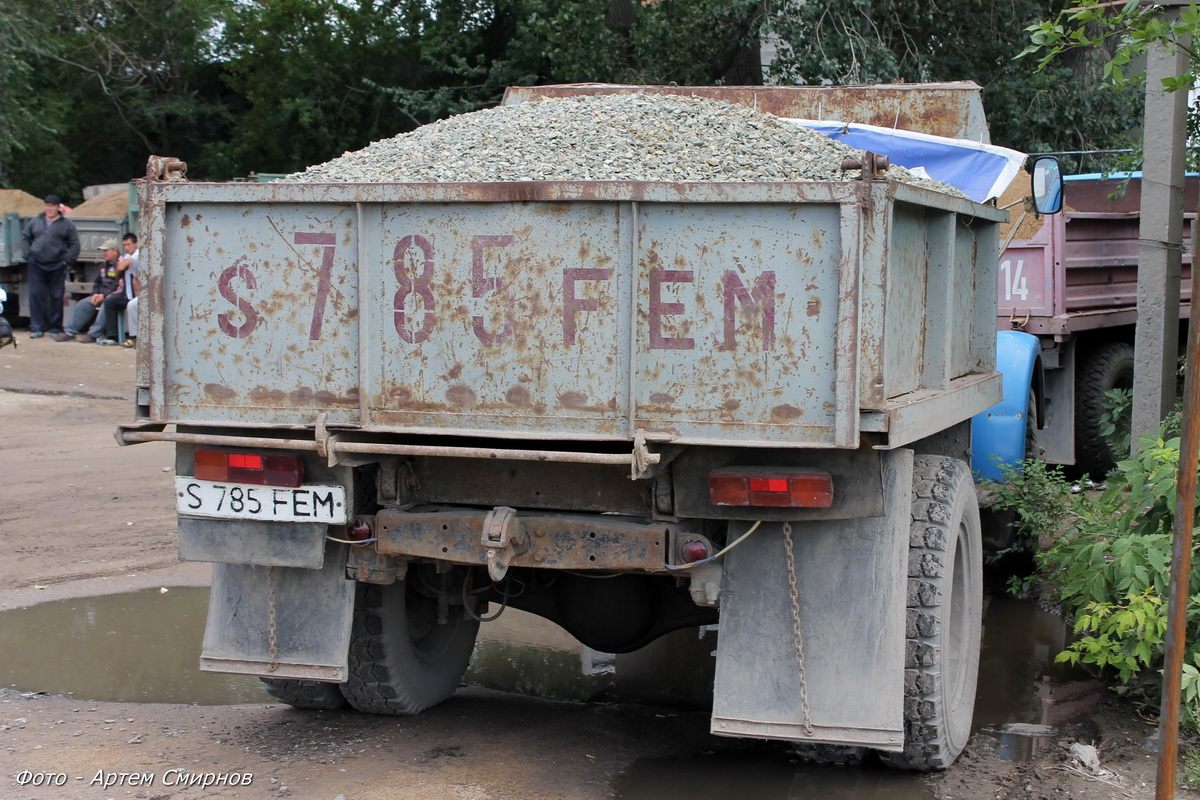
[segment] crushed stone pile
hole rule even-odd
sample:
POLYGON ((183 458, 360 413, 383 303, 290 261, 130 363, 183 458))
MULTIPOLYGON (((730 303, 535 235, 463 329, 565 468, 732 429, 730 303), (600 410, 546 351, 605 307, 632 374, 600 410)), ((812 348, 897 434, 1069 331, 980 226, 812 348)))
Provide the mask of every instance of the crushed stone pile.
POLYGON ((35 216, 44 210, 44 201, 22 190, 11 189, 9 190, 0 190, 0 215, 8 213, 16 213, 22 216, 35 216))
MULTIPOLYGON (((362 149, 283 178, 289 182, 483 182, 571 180, 582 181, 749 182, 780 181, 847 181, 857 179, 859 171, 842 172, 843 160, 862 158, 862 152, 766 113, 721 101, 682 95, 615 94, 552 99, 491 108, 438 121, 411 132, 375 142, 362 149)), ((892 166, 889 177, 961 195, 955 188, 916 177, 902 168, 892 166)))
POLYGON ((74 207, 68 216, 75 217, 110 218, 116 219, 124 217, 128 213, 129 207, 128 189, 123 188, 97 195, 74 207))

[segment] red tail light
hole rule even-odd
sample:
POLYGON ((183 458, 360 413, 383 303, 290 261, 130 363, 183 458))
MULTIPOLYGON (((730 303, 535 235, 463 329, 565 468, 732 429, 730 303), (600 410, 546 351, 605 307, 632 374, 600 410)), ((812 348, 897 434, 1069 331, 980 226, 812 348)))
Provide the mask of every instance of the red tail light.
POLYGON ((710 554, 708 545, 704 542, 696 539, 691 539, 684 542, 680 547, 680 560, 684 563, 693 563, 701 561, 707 558, 710 554))
POLYGON ((746 467, 742 468, 727 468, 714 471, 709 475, 709 492, 711 504, 719 506, 769 507, 799 507, 828 508, 832 504, 833 486, 831 477, 828 473, 817 471, 746 467))
POLYGON ((299 487, 302 483, 302 465, 300 454, 252 453, 197 449, 194 456, 194 476, 198 479, 210 481, 290 487, 299 487))
POLYGON ((372 538, 372 532, 370 524, 365 520, 359 519, 350 524, 348 531, 347 538, 352 541, 363 541, 372 538))

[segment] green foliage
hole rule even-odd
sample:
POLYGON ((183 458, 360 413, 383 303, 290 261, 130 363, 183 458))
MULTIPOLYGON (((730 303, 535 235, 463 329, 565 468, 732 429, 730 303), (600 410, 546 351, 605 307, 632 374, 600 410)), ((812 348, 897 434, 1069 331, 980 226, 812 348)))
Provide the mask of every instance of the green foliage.
POLYGON ((1163 600, 1150 588, 1141 592, 1128 594, 1122 603, 1090 603, 1084 606, 1076 616, 1074 630, 1079 636, 1066 651, 1057 656, 1056 661, 1078 664, 1080 660, 1103 668, 1107 667, 1115 669, 1121 682, 1126 684, 1138 673, 1152 665, 1156 657, 1163 649, 1167 620, 1163 600))
MULTIPOLYGON (((1028 535, 1044 531, 1055 531, 1048 549, 1036 555, 1040 578, 1048 583, 1074 621, 1077 638, 1058 659, 1113 670, 1121 691, 1147 699, 1156 695, 1162 664, 1165 632, 1180 449, 1179 437, 1143 436, 1137 456, 1118 464, 1100 495, 1083 493, 1070 498, 1064 496, 1061 476, 1031 461, 1024 462, 1024 475, 1011 468, 1003 473, 1012 487, 992 489, 992 497, 1018 511, 1018 519, 1031 526, 1028 535)), ((1193 654, 1183 676, 1186 716, 1194 724, 1200 720, 1200 654, 1193 654)), ((1192 643, 1200 633, 1200 563, 1194 563, 1189 578, 1189 602, 1186 612, 1187 637, 1192 643)), ((1163 435, 1177 427, 1177 420, 1166 421, 1163 435)))
POLYGON ((1099 421, 1100 433, 1112 453, 1117 454, 1129 453, 1131 445, 1132 407, 1132 390, 1119 388, 1107 391, 1101 401, 1101 413, 1099 421))
POLYGON ((1015 62, 1029 24, 1063 8, 1066 0, 1014 0, 1000 5, 982 0, 936 5, 908 0, 816 0, 780 3, 751 0, 333 0, 177 0, 11 0, 0 20, 0 180, 36 193, 73 194, 68 186, 119 181, 140 175, 149 153, 186 159, 192 178, 223 179, 249 173, 292 171, 444 117, 496 104, 508 85, 597 81, 629 83, 740 84, 760 82, 759 35, 768 30, 781 47, 773 71, 782 81, 806 83, 974 79, 982 85, 994 141, 1031 151, 1116 146, 1118 133, 1136 123, 1137 100, 1103 85, 1096 59, 1078 57, 1036 73, 1033 59, 1015 62), (972 36, 946 36, 946 30, 971 30, 972 36))
POLYGON ((37 194, 54 191, 77 203, 82 197, 69 186, 125 180, 143 173, 147 156, 155 151, 187 156, 188 144, 210 133, 213 104, 204 98, 200 87, 207 79, 208 59, 212 57, 212 37, 226 4, 220 0, 182 0, 169 4, 148 0, 8 0, 0 24, 0 49, 0 64, 18 62, 13 71, 0 66, 0 74, 16 75, 13 81, 0 80, 3 117, 17 118, 12 128, 0 117, 0 140, 8 139, 12 160, 0 164, 5 181, 37 194))
POLYGON ((450 28, 422 38, 419 59, 422 68, 436 78, 431 86, 413 85, 411 79, 396 85, 370 84, 398 104, 415 121, 425 122, 497 104, 507 86, 546 83, 599 82, 646 84, 706 85, 721 82, 738 69, 737 58, 755 46, 763 3, 749 0, 663 0, 650 4, 604 0, 509 0, 489 4, 494 12, 483 16, 497 24, 462 30, 450 28))
MULTIPOLYGON (((989 555, 989 561, 996 562, 1013 553, 1037 553, 1040 538, 1045 534, 1053 535, 1074 523, 1079 516, 1075 509, 1076 496, 1071 493, 1072 485, 1060 467, 1049 465, 1038 459, 1029 459, 1014 467, 1005 467, 1002 471, 1003 480, 987 484, 987 508, 1010 511, 1015 515, 1012 524, 1014 535, 1012 545, 989 555)), ((1020 595, 1030 588, 1032 576, 1019 575, 1010 578, 1007 589, 1011 594, 1020 595)))
POLYGON ((906 0, 813 0, 789 5, 767 23, 784 43, 771 71, 780 81, 810 84, 974 80, 984 87, 983 98, 994 142, 1028 152, 1126 147, 1126 134, 1140 119, 1140 99, 1134 93, 1114 91, 1101 80, 1102 63, 1090 54, 1067 58, 1039 72, 1033 63, 1015 60, 1028 42, 1026 27, 1068 5, 1054 0, 1013 0, 1003 3, 980 0, 943 4, 917 3, 906 0), (970 36, 946 36, 947 31, 968 31, 970 36))
MULTIPOLYGON (((1161 88, 1167 91, 1187 90, 1195 85, 1200 74, 1197 52, 1192 47, 1193 37, 1200 32, 1200 12, 1194 4, 1181 8, 1175 16, 1166 14, 1160 6, 1128 0, 1124 3, 1111 3, 1104 0, 1082 0, 1072 3, 1053 18, 1034 23, 1027 28, 1031 43, 1021 52, 1020 57, 1039 55, 1038 68, 1045 71, 1081 52, 1099 53, 1104 59, 1101 74, 1103 82, 1117 89, 1140 88, 1145 79, 1144 58, 1152 46, 1161 45, 1170 53, 1180 51, 1186 54, 1189 67, 1181 74, 1163 78, 1161 88)), ((1189 133, 1200 130, 1200 114, 1190 108, 1188 118, 1189 133)), ((1197 166, 1197 154, 1189 153, 1189 167, 1197 166)))
POLYGON ((36 76, 34 61, 45 51, 50 34, 40 18, 18 5, 0 14, 0 188, 13 186, 12 173, 14 159, 19 156, 24 157, 35 141, 53 134, 55 129, 45 123, 44 98, 41 103, 25 102, 33 96, 32 88, 36 76))
POLYGON ((508 85, 589 81, 668 83, 759 82, 757 40, 765 3, 755 0, 433 0, 179 0, 9 0, 0 22, 0 181, 40 194, 52 191, 79 199, 67 186, 120 181, 142 174, 148 154, 171 155, 187 160, 191 178, 222 179, 258 172, 293 171, 443 117, 497 104, 508 85))
MULTIPOLYGON (((1200 749, 1192 749, 1181 753, 1180 781, 1183 785, 1194 790, 1200 790, 1200 749)), ((1198 727, 1192 724, 1193 729, 1198 727)))
MULTIPOLYGON (((1042 54, 1038 65, 1043 68, 1067 52, 1082 48, 1104 50, 1111 42, 1116 44, 1103 68, 1103 78, 1115 86, 1128 86, 1131 80, 1128 70, 1135 57, 1145 54, 1152 44, 1166 44, 1172 53, 1177 48, 1195 59, 1196 54, 1188 47, 1190 36, 1200 28, 1200 13, 1194 5, 1181 9, 1177 20, 1164 16, 1160 7, 1129 0, 1122 5, 1098 0, 1082 0, 1059 13, 1055 19, 1042 21, 1028 27, 1031 43, 1020 55, 1042 54)), ((1164 80, 1163 88, 1171 91, 1190 88, 1184 76, 1175 76, 1164 80)))

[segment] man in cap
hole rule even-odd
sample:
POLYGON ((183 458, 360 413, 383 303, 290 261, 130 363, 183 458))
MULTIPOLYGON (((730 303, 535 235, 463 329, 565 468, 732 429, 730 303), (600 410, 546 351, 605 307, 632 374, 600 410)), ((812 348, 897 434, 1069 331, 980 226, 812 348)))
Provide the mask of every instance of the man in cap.
POLYGON ((48 333, 62 333, 63 311, 67 266, 79 256, 80 246, 78 234, 74 225, 62 215, 61 200, 56 194, 45 197, 44 212, 31 219, 22 231, 22 254, 28 266, 31 331, 30 338, 39 338, 48 333))
POLYGON ((103 253, 104 261, 93 284, 91 295, 79 300, 73 309, 70 323, 65 330, 51 335, 54 340, 60 342, 78 339, 82 342, 89 343, 96 342, 103 337, 104 321, 101 311, 107 298, 111 295, 124 292, 121 281, 122 274, 119 268, 119 243, 114 239, 108 239, 100 245, 99 250, 103 253), (86 334, 80 335, 84 330, 89 330, 86 334))

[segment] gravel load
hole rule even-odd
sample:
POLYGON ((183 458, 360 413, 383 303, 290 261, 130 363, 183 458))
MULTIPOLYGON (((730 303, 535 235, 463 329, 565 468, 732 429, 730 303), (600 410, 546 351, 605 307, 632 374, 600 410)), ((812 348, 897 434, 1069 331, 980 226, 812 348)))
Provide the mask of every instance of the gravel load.
POLYGON ((44 208, 43 200, 22 190, 12 190, 0 190, 0 214, 15 212, 22 216, 35 216, 43 212, 44 208))
MULTIPOLYGON (((716 100, 680 95, 615 94, 562 98, 495 107, 442 120, 285 177, 288 182, 480 182, 577 180, 582 181, 746 182, 781 181, 845 181, 857 179, 859 171, 841 171, 843 160, 861 158, 862 152, 764 112, 716 100)), ((907 170, 892 166, 888 176, 961 195, 956 189, 911 175, 907 170)))
POLYGON ((129 209, 129 189, 123 188, 97 195, 74 207, 68 216, 74 217, 117 218, 125 217, 129 209))

